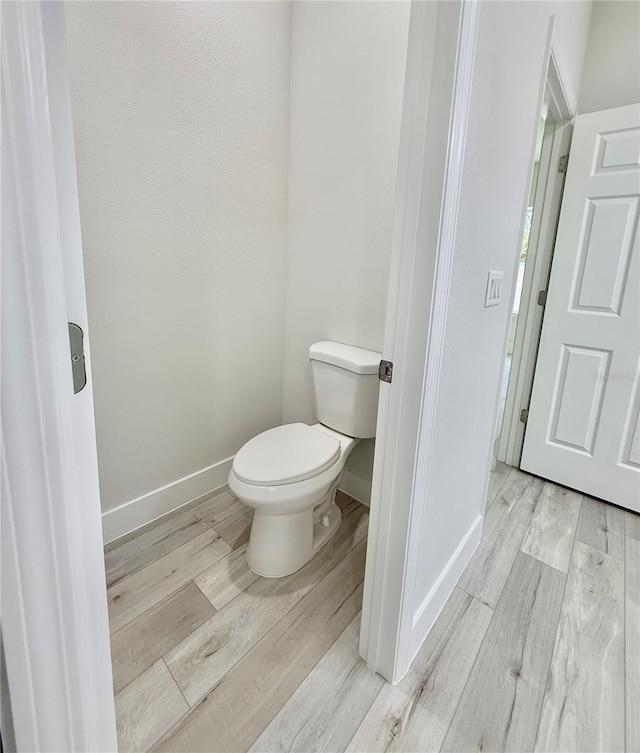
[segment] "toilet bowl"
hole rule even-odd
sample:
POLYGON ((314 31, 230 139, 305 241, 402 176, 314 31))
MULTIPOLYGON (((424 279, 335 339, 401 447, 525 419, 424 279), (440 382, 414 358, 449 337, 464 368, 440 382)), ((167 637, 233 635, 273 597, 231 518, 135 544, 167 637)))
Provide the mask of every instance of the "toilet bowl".
POLYGON ((264 577, 281 577, 299 570, 333 536, 341 522, 341 512, 334 499, 348 455, 359 440, 342 435, 319 424, 311 425, 293 423, 267 431, 247 443, 237 455, 229 477, 230 490, 242 501, 255 510, 247 553, 247 562, 253 571, 264 577), (258 461, 259 453, 263 453, 264 461, 258 461))
POLYGON ((341 511, 334 501, 348 455, 360 439, 374 436, 377 411, 379 353, 333 342, 320 342, 310 348, 318 424, 291 423, 265 431, 247 442, 235 456, 228 480, 231 491, 244 503, 255 510, 246 557, 249 567, 259 575, 272 578, 288 575, 303 567, 336 532, 341 522, 341 511))

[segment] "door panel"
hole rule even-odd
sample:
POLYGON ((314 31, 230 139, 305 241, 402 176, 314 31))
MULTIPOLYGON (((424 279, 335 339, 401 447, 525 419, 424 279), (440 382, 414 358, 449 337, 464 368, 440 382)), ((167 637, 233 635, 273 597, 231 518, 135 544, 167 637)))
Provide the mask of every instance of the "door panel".
MULTIPOLYGON (((636 381, 634 388, 634 399, 629 412, 629 417, 626 426, 625 437, 621 459, 622 464, 633 469, 640 469, 640 381, 636 381)), ((637 367, 637 371, 640 371, 640 360, 637 367)))
POLYGON ((628 275, 628 270, 635 227, 638 219, 638 200, 632 197, 616 198, 610 199, 594 199, 589 201, 586 212, 586 231, 584 235, 584 244, 579 263, 578 282, 573 300, 573 308, 577 310, 595 311, 601 313, 606 312, 619 316, 623 293, 628 275))
POLYGON ((603 383, 592 379, 592 373, 606 372, 611 353, 607 351, 563 345, 559 371, 560 375, 552 409, 553 417, 552 430, 549 435, 552 442, 592 454, 596 432, 602 408, 604 390, 603 383))
POLYGON ((638 230, 640 210, 640 105, 633 105, 577 117, 557 236, 521 465, 525 470, 636 511, 640 511, 640 393, 638 385, 640 362, 640 245, 638 230))

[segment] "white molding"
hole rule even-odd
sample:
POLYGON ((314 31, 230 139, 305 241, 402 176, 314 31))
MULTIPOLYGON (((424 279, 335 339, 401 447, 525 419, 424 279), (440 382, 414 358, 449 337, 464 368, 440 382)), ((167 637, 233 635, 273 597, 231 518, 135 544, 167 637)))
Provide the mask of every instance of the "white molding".
MULTIPOLYGON (((184 507, 192 504, 200 498, 221 491, 228 487, 227 480, 233 461, 233 456, 184 477, 102 513, 103 538, 106 546, 160 518, 174 514, 184 507)), ((370 506, 371 488, 371 481, 345 470, 339 486, 340 490, 366 506, 370 506)))
POLYGON ((565 176, 557 172, 556 166, 561 155, 567 153, 573 128, 571 123, 553 124, 552 140, 544 171, 541 166, 539 188, 544 190, 539 199, 536 192, 531 240, 523 283, 519 314, 515 334, 511 368, 505 401, 503 420, 498 442, 497 460, 519 468, 526 426, 520 421, 520 410, 528 408, 536 362, 537 349, 541 328, 543 311, 537 302, 537 292, 547 285, 565 176))
MULTIPOLYGON (((430 94, 434 71, 433 53, 437 23, 437 3, 413 3, 411 9, 396 188, 396 196, 383 352, 383 357, 394 362, 395 386, 381 382, 377 425, 370 515, 359 650, 369 667, 390 680, 394 672, 401 592, 404 574, 404 548, 408 523, 408 504, 415 451, 415 437, 407 425, 412 421, 417 432, 416 402, 419 398, 419 386, 407 384, 400 374, 422 374, 426 337, 419 339, 424 327, 409 329, 413 320, 428 321, 430 300, 424 301, 421 308, 419 295, 412 297, 421 193, 427 144, 426 133, 430 94), (394 496, 399 501, 393 510, 391 500, 394 496)), ((426 275, 431 274, 430 259, 423 263, 426 275)))
MULTIPOLYGON (((400 150, 391 273, 383 356, 394 362, 394 383, 381 386, 365 583, 360 651, 370 667, 395 683, 406 673, 415 650, 425 639, 426 618, 414 624, 418 558, 430 470, 433 430, 445 332, 446 310, 449 293, 473 73, 478 15, 477 2, 412 3, 408 58, 400 150)), ((439 598, 443 598, 449 581, 442 575, 439 598)))
POLYGON ((370 507, 371 497, 371 479, 364 478, 353 473, 346 469, 345 470, 339 485, 339 489, 365 506, 370 507))
MULTIPOLYGON (((473 74, 478 13, 478 3, 463 4, 460 24, 459 47, 453 98, 446 173, 443 189, 443 201, 437 263, 434 284, 435 292, 429 331, 420 423, 410 518, 406 569, 407 597, 404 602, 401 617, 411 638, 400 643, 394 680, 398 680, 406 673, 414 656, 412 648, 418 649, 426 637, 428 630, 421 634, 418 629, 426 627, 425 621, 415 623, 415 591, 418 578, 417 568, 431 467, 431 455, 446 333, 446 320, 452 275, 456 232, 473 74)), ((478 529, 477 546, 481 532, 481 525, 478 529)), ((449 595, 456 582, 450 588, 449 595)))
MULTIPOLYGON (((546 55, 539 86, 538 113, 541 113, 548 96, 549 119, 554 122, 551 139, 547 139, 546 128, 535 200, 534 216, 514 344, 514 349, 501 431, 498 441, 497 459, 510 465, 519 466, 526 427, 519 420, 521 409, 528 407, 532 385, 543 312, 537 304, 537 291, 546 287, 555 240, 555 234, 565 178, 556 169, 560 155, 568 153, 572 131, 571 118, 575 115, 576 101, 568 75, 553 16, 549 21, 546 55)), ((529 182, 533 171, 536 137, 534 132, 531 150, 529 182)), ((510 299, 512 310, 516 287, 515 275, 510 299)), ((522 228, 528 203, 528 193, 522 213, 522 228)), ((508 334, 507 330, 503 354, 503 363, 506 356, 508 334)))
POLYGON ((1 422, 2 588, 0 605, 11 713, 18 751, 115 751, 117 746, 95 442, 90 381, 82 393, 73 396, 67 324, 70 315, 86 318, 82 289, 75 284, 83 278, 77 199, 73 161, 58 162, 56 155, 73 151, 65 62, 63 4, 59 3, 2 3, 2 265, 1 422))
POLYGON ((422 645, 422 636, 428 634, 470 560, 481 541, 483 516, 478 515, 422 603, 417 609, 413 618, 412 633, 412 642, 410 646, 410 661, 412 661, 422 645))
POLYGON ((223 490, 227 485, 228 474, 232 466, 233 456, 200 470, 102 513, 102 521, 104 542, 107 544, 165 515, 169 514, 207 494, 223 490))
POLYGON ((578 113, 578 97, 570 76, 563 47, 557 30, 556 17, 552 16, 549 23, 548 60, 548 69, 545 73, 545 79, 549 84, 552 91, 553 103, 555 107, 555 116, 559 121, 570 120, 576 117, 578 113))

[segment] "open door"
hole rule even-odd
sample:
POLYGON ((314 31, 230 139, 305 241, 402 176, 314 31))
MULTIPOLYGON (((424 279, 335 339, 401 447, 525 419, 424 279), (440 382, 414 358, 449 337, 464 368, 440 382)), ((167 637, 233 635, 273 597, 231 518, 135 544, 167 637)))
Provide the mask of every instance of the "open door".
POLYGON ((640 104, 578 116, 576 122, 562 205, 521 464, 521 469, 640 513, 640 239, 638 232, 640 200, 640 104))

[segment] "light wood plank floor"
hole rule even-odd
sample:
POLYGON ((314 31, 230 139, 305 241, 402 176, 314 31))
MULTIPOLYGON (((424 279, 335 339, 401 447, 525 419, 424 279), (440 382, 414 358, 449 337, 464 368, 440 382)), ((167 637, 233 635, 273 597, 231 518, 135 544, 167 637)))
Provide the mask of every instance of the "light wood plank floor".
POLYGON ((497 463, 491 475, 482 542, 406 677, 394 687, 368 670, 357 654, 368 517, 366 507, 339 493, 344 522, 331 542, 300 572, 279 580, 262 579, 249 570, 244 557, 253 514, 227 492, 196 501, 178 514, 108 547, 106 555, 116 706, 120 750, 158 753, 308 751, 343 753, 467 751, 589 751, 638 753, 640 743, 640 517, 497 463))

